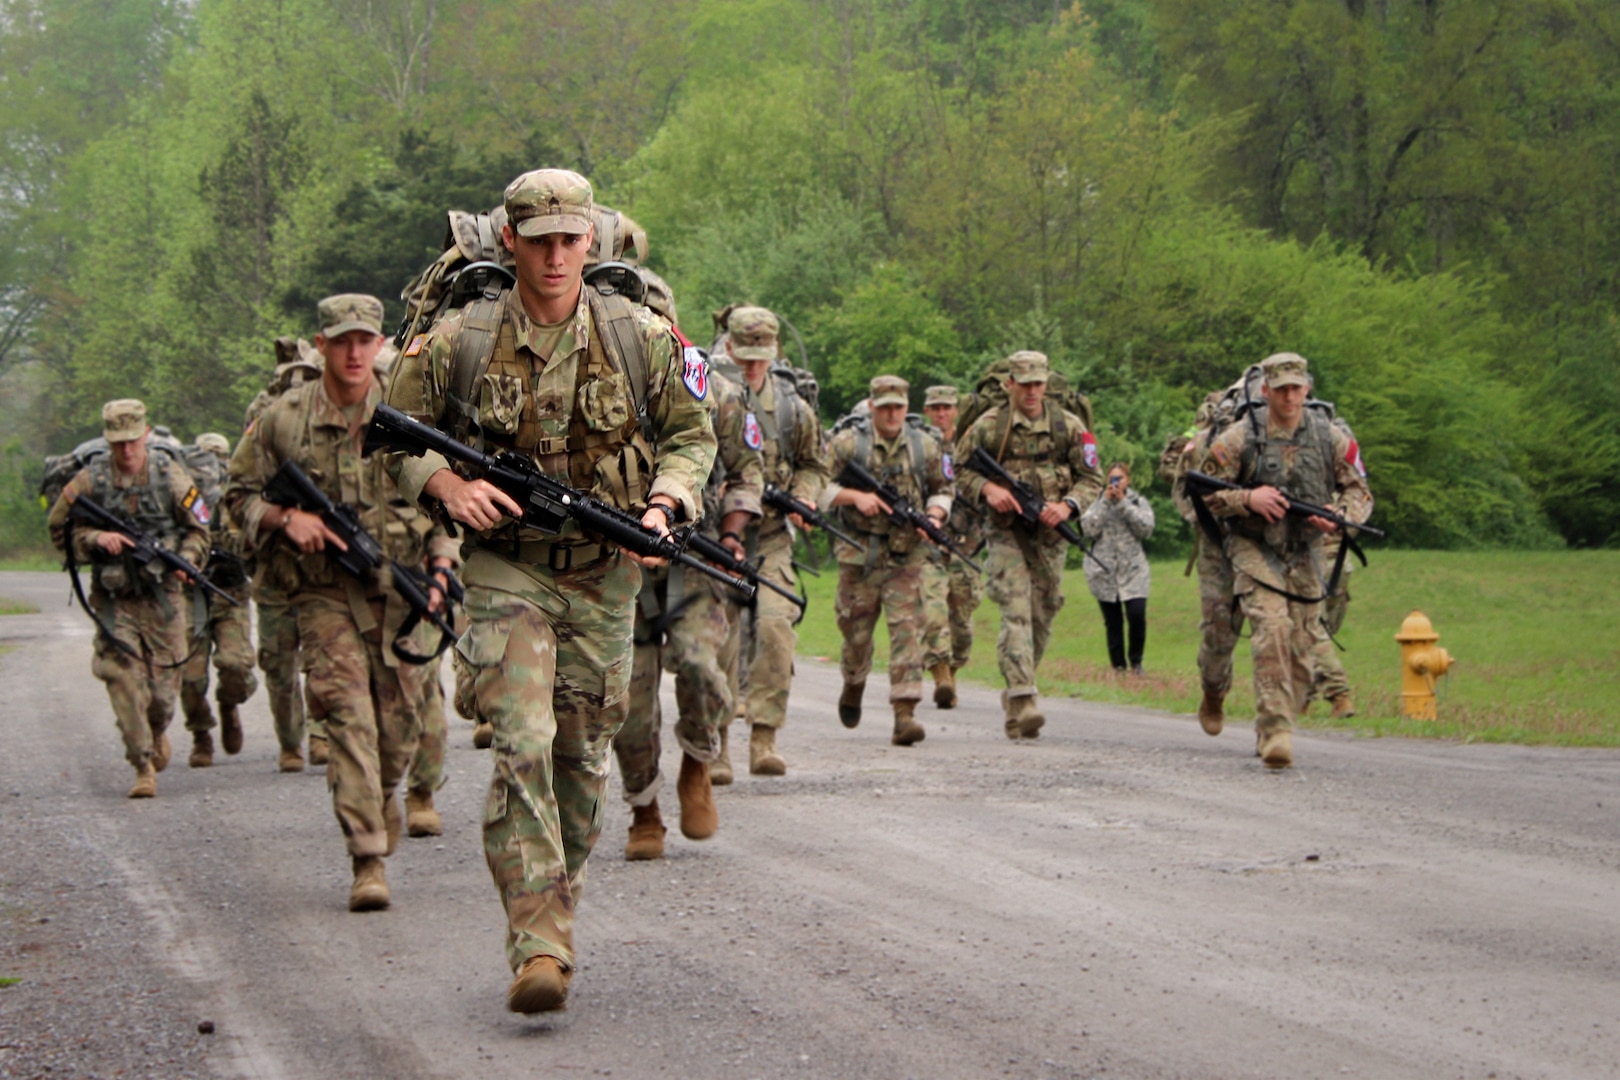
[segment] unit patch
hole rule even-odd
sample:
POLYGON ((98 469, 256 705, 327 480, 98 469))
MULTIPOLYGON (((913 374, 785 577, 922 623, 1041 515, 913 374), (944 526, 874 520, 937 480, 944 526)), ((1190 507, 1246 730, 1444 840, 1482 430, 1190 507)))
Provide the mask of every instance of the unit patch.
POLYGON ((948 480, 954 480, 955 476, 954 467, 951 454, 945 452, 942 456, 942 467, 944 476, 948 480))
POLYGON ((756 415, 752 410, 746 414, 743 431, 744 442, 748 449, 757 451, 761 449, 763 442, 763 432, 756 415))
POLYGON ((1351 438, 1345 457, 1346 462, 1353 466, 1359 475, 1364 479, 1367 475, 1358 442, 1351 438))
POLYGON ((1083 456, 1085 465, 1088 469, 1095 470, 1099 467, 1099 457, 1096 438, 1092 432, 1082 432, 1083 456))
POLYGON ((686 345, 683 350, 684 365, 683 382, 694 398, 700 401, 706 400, 708 385, 708 375, 707 360, 701 351, 694 345, 686 345))

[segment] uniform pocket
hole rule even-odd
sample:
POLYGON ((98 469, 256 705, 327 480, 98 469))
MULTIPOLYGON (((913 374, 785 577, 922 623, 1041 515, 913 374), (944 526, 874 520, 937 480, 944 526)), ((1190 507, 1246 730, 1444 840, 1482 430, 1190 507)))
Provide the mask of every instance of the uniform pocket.
POLYGON ((613 431, 622 427, 629 421, 631 414, 629 389, 626 378, 621 373, 613 373, 607 377, 586 382, 578 390, 578 401, 581 413, 588 428, 594 431, 613 431))
POLYGON ((504 658, 512 628, 510 618, 474 619, 455 645, 457 653, 473 669, 487 668, 500 664, 504 658))
POLYGON ((522 415, 526 397, 525 380, 521 377, 487 372, 481 379, 480 402, 481 419, 486 428, 505 434, 516 433, 522 415))

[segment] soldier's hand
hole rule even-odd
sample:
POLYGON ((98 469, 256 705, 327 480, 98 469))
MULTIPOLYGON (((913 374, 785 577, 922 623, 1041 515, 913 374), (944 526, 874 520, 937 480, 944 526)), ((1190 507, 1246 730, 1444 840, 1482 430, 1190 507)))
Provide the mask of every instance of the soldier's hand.
POLYGON ((122 533, 112 530, 103 530, 97 537, 95 542, 97 547, 107 554, 116 556, 135 546, 135 542, 122 533))
POLYGON ((448 610, 446 575, 450 569, 448 565, 432 566, 429 572, 428 608, 430 612, 435 613, 448 610))
POLYGON ((347 545, 324 522, 317 514, 295 509, 288 513, 282 527, 283 534, 303 553, 311 553, 323 550, 328 543, 340 550, 347 551, 347 545))
POLYGON ((723 535, 720 539, 720 543, 730 552, 736 562, 741 563, 746 559, 746 550, 743 544, 733 535, 723 535))
POLYGON ((1339 527, 1336 523, 1328 519, 1317 516, 1307 518, 1308 522, 1320 531, 1324 533, 1331 533, 1337 531, 1339 527))
POLYGON ((984 500, 992 509, 1005 513, 1018 513, 1020 508, 1017 500, 1007 488, 987 480, 983 485, 982 492, 984 500))
POLYGON ((864 515, 871 516, 888 515, 892 509, 886 502, 873 492, 858 491, 851 489, 846 489, 856 510, 864 515))
MULTIPOLYGON (((666 537, 670 535, 669 525, 670 517, 661 509, 668 506, 663 503, 651 503, 640 520, 643 527, 666 537)), ((626 550, 625 554, 638 565, 650 569, 659 569, 669 564, 667 559, 640 555, 626 550)))
POLYGON ((506 517, 522 517, 522 509, 510 496, 484 479, 466 480, 446 468, 434 473, 424 486, 424 493, 441 501, 452 518, 478 531, 493 529, 506 517))
MULTIPOLYGON (((788 514, 788 521, 797 529, 801 531, 807 531, 812 527, 798 513, 788 514)), ((804 499, 803 501, 811 510, 815 510, 819 509, 815 501, 811 499, 804 499)))
POLYGON ((1070 519, 1073 514, 1073 509, 1065 502, 1047 502, 1040 513, 1040 521, 1045 527, 1054 528, 1070 519))

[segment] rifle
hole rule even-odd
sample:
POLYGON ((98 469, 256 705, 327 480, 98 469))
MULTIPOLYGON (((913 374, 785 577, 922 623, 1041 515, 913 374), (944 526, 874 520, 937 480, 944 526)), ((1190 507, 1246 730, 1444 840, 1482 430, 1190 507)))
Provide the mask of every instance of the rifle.
POLYGON ((167 569, 190 577, 194 583, 233 606, 237 606, 237 601, 207 578, 202 571, 177 554, 163 547, 152 537, 131 523, 105 509, 90 497, 81 494, 72 503, 69 516, 99 530, 118 532, 133 541, 134 547, 123 554, 142 566, 149 564, 155 559, 167 569))
POLYGON ((866 550, 865 545, 830 522, 827 517, 806 503, 772 484, 766 484, 761 501, 764 505, 777 510, 785 516, 795 514, 812 527, 821 529, 858 549, 863 555, 866 550))
MULTIPOLYGON (((261 491, 264 499, 275 504, 317 514, 325 525, 348 547, 341 551, 330 545, 325 549, 328 558, 345 573, 365 584, 370 582, 372 574, 388 564, 395 589, 408 606, 410 613, 390 647, 400 660, 419 665, 435 659, 459 636, 441 612, 430 611, 429 589, 436 586, 428 574, 386 557, 379 542, 365 530, 354 508, 333 501, 311 481, 295 461, 287 459, 261 491), (428 656, 417 655, 400 644, 424 618, 433 624, 443 634, 438 648, 428 656)), ((447 582, 444 590, 448 604, 460 602, 465 593, 455 576, 445 571, 447 582)))
POLYGON ((894 526, 915 528, 923 532, 931 543, 961 560, 969 567, 982 575, 983 570, 928 514, 917 509, 894 488, 881 482, 868 469, 851 459, 845 463, 837 479, 840 485, 872 493, 890 507, 887 517, 894 526))
MULTIPOLYGON (((1041 527, 1040 514, 1048 503, 1030 485, 1013 477, 984 447, 977 447, 961 465, 1007 489, 1018 503, 1018 518, 1033 528, 1041 527)), ((1058 523, 1055 531, 1065 540, 1077 547, 1106 573, 1112 573, 1111 568, 1096 557, 1078 529, 1070 521, 1058 523)))
POLYGON ((748 591, 747 598, 751 600, 761 584, 799 607, 801 618, 807 607, 807 600, 790 590, 762 576, 762 566, 738 559, 723 543, 698 531, 697 526, 693 524, 677 529, 673 535, 678 536, 683 547, 709 562, 732 570, 754 588, 748 591))
MULTIPOLYGON (((569 519, 575 520, 584 531, 636 555, 674 561, 697 570, 733 588, 751 601, 757 589, 748 581, 718 569, 685 550, 695 531, 662 535, 642 524, 639 518, 543 474, 531 460, 510 451, 486 455, 386 405, 378 405, 368 426, 363 451, 366 455, 379 450, 399 451, 418 458, 430 450, 474 468, 485 480, 519 503, 523 524, 542 533, 555 536, 569 519)), ((732 562, 728 550, 723 561, 732 562)))
POLYGON ((204 567, 204 573, 212 583, 223 589, 236 588, 246 583, 248 579, 246 561, 240 556, 216 546, 211 548, 208 561, 204 567))

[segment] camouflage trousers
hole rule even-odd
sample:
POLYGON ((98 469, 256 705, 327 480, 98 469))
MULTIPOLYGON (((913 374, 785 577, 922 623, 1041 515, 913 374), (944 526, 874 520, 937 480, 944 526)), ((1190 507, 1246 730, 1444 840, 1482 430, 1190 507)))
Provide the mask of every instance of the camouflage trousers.
POLYGON ((1214 698, 1224 699, 1230 689, 1233 673, 1233 656, 1240 637, 1243 613, 1235 598, 1233 567, 1222 549, 1212 544, 1207 537, 1201 537, 1197 560, 1201 606, 1200 621, 1201 638, 1197 661, 1203 690, 1214 698))
POLYGON ((1281 575, 1261 568, 1254 553, 1241 547, 1233 550, 1234 584, 1244 615, 1252 626, 1251 637, 1257 733, 1263 737, 1275 731, 1289 731, 1304 708, 1313 676, 1313 656, 1327 634, 1321 623, 1321 604, 1295 602, 1257 584, 1254 577, 1261 573, 1290 592, 1303 596, 1319 596, 1322 585, 1319 566, 1312 552, 1301 552, 1287 559, 1281 575))
POLYGON ((1350 598, 1348 588, 1350 565, 1348 559, 1335 591, 1322 605, 1322 619, 1324 636, 1313 651, 1314 673, 1309 698, 1319 698, 1330 701, 1350 692, 1351 688, 1338 649, 1330 637, 1338 633, 1344 622, 1350 598))
POLYGON ((329 751, 327 778, 336 816, 352 855, 385 855, 387 848, 384 806, 393 797, 417 750, 418 718, 414 701, 421 693, 420 670, 410 665, 390 666, 384 642, 384 606, 381 600, 369 602, 371 630, 360 629, 351 602, 342 592, 300 592, 296 604, 298 636, 306 659, 306 691, 312 708, 325 716, 329 751))
POLYGON ((739 607, 721 595, 725 589, 696 572, 677 567, 655 575, 645 572, 635 620, 635 646, 628 718, 613 742, 626 801, 634 806, 647 806, 655 800, 663 783, 660 768, 662 718, 659 688, 665 670, 674 676, 678 714, 674 735, 683 752, 706 764, 718 758, 720 728, 731 721, 733 705, 731 678, 736 668, 738 636, 733 631, 739 607), (675 578, 687 603, 659 641, 653 634, 647 612, 668 612, 667 595, 675 578))
POLYGON ((838 626, 843 637, 839 669, 846 685, 864 685, 872 666, 874 630, 880 613, 886 618, 890 644, 889 667, 890 699, 891 703, 918 702, 923 690, 922 646, 922 557, 916 552, 903 563, 881 562, 870 569, 863 563, 840 563, 835 609, 838 626))
MULTIPOLYGON (((752 617, 752 646, 745 683, 747 720, 750 724, 779 729, 785 724, 788 702, 794 670, 794 655, 798 638, 793 622, 800 612, 795 605, 768 589, 761 588, 757 594, 752 617)), ((761 575, 785 587, 797 587, 793 564, 793 542, 791 533, 784 531, 760 539, 757 557, 761 562, 761 575)))
POLYGON ((418 691, 412 702, 418 717, 419 736, 417 748, 410 767, 407 786, 410 791, 429 794, 443 786, 446 745, 448 734, 442 678, 443 654, 420 667, 414 682, 418 691))
POLYGON ((105 684, 128 762, 138 769, 151 758, 154 737, 166 731, 173 714, 182 674, 178 665, 185 655, 184 620, 178 609, 184 601, 178 589, 168 591, 162 599, 147 597, 112 598, 97 588, 90 595, 99 621, 136 655, 131 655, 106 638, 105 630, 96 634, 91 672, 105 684))
POLYGON ((965 667, 970 658, 973 639, 973 616, 985 593, 982 577, 954 558, 942 565, 930 558, 924 565, 923 592, 926 628, 923 647, 923 668, 932 671, 938 664, 947 663, 954 669, 965 667))
POLYGON ((476 718, 494 725, 494 772, 483 817, 484 853, 508 917, 507 956, 514 971, 532 956, 552 955, 568 968, 574 967, 573 924, 588 859, 601 828, 612 741, 626 719, 633 658, 632 629, 640 569, 616 551, 568 572, 514 563, 484 548, 471 553, 465 565, 469 626, 456 647, 469 669, 476 718))
MULTIPOLYGON (((300 749, 304 739, 306 724, 305 696, 300 686, 300 675, 305 657, 301 656, 296 609, 284 600, 256 598, 258 630, 258 662, 263 675, 278 744, 284 750, 300 749)), ((312 719, 309 725, 310 734, 324 737, 324 726, 312 719)))
POLYGON ((1045 530, 1039 535, 1023 529, 993 527, 989 530, 986 593, 1001 609, 1001 624, 998 639, 998 661, 1009 699, 1037 694, 1036 672, 1049 640, 1053 621, 1063 605, 1062 576, 1068 545, 1054 530, 1045 530))
POLYGON ((244 584, 226 591, 239 603, 234 607, 217 598, 206 608, 207 622, 200 632, 207 637, 207 643, 198 645, 199 629, 195 624, 197 605, 187 589, 187 648, 194 651, 182 671, 180 698, 186 729, 195 732, 206 731, 216 725, 208 701, 210 659, 218 674, 217 701, 222 708, 239 705, 249 699, 257 689, 251 633, 252 618, 248 585, 244 584))

